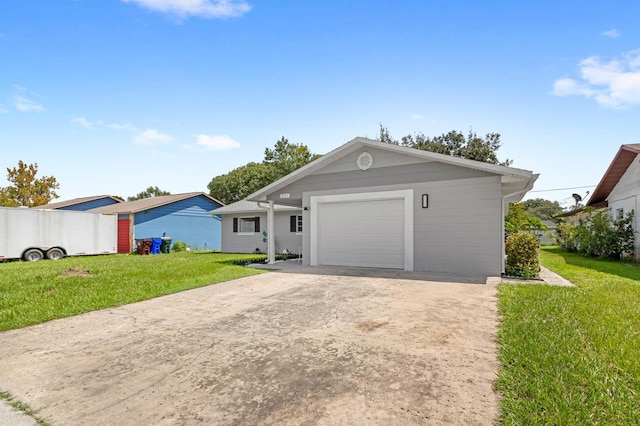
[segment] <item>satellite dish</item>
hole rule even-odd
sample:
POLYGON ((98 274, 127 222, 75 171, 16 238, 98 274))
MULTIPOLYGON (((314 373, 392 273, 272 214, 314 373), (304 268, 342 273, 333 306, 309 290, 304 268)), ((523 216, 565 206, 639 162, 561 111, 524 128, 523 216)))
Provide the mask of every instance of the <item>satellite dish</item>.
POLYGON ((576 205, 580 202, 582 201, 582 197, 579 194, 575 193, 573 194, 572 195, 573 199, 574 198, 576 205))

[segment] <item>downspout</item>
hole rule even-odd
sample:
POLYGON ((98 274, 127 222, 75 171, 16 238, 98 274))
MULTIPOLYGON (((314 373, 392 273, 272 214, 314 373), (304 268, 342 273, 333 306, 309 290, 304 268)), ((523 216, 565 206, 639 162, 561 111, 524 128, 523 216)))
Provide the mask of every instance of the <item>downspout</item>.
POLYGON ((501 271, 504 275, 505 271, 505 257, 506 253, 505 242, 505 202, 507 198, 517 195, 526 193, 532 188, 534 183, 538 176, 539 175, 533 175, 528 181, 524 188, 524 189, 503 195, 501 201, 501 221, 503 232, 501 240, 501 271))
POLYGON ((267 210, 267 240, 268 264, 274 264, 276 259, 275 246, 275 235, 274 230, 275 226, 274 213, 274 205, 273 201, 269 200, 268 202, 268 206, 263 206, 259 200, 257 203, 258 207, 263 208, 267 210))

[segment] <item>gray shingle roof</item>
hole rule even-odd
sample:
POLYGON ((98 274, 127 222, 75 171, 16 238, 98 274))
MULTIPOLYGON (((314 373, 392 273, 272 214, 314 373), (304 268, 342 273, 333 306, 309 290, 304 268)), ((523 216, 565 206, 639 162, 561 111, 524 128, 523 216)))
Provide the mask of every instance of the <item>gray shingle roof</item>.
POLYGON ((224 203, 214 198, 203 192, 192 192, 190 193, 177 194, 153 197, 105 206, 89 210, 89 212, 100 213, 136 213, 176 202, 198 196, 203 196, 224 207, 224 203))
MULTIPOLYGON (((265 208, 260 208, 257 202, 245 200, 241 200, 236 202, 212 211, 209 213, 216 214, 227 214, 250 213, 259 213, 267 211, 265 208)), ((294 207, 275 204, 273 209, 276 211, 301 211, 301 208, 294 207)))
POLYGON ((100 195, 98 196, 92 196, 76 198, 70 200, 52 203, 35 207, 41 209, 57 209, 66 207, 80 204, 88 202, 105 198, 109 198, 120 203, 124 201, 109 195, 100 195))

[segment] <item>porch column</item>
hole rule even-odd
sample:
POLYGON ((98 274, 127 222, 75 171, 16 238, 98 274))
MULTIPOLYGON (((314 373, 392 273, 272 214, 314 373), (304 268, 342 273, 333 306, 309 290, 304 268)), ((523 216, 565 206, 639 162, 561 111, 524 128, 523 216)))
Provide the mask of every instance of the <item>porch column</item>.
POLYGON ((269 201, 269 206, 267 211, 268 229, 268 264, 274 264, 276 259, 275 238, 275 232, 274 205, 273 201, 269 201))

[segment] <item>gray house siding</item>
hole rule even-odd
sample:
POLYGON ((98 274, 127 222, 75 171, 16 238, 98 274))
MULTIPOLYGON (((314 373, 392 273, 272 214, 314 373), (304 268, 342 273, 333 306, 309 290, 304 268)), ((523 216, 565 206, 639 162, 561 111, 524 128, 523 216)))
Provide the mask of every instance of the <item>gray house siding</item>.
MULTIPOLYGON (((263 231, 269 232, 266 213, 246 213, 230 214, 231 213, 222 215, 222 251, 228 253, 253 253, 257 249, 263 253, 267 253, 267 243, 263 241, 263 231), (233 218, 240 218, 243 217, 260 217, 260 231, 252 235, 244 235, 237 232, 233 232, 233 218)), ((294 232, 290 232, 290 216, 302 214, 300 212, 290 211, 284 212, 276 212, 274 220, 276 232, 275 239, 276 250, 279 254, 285 249, 292 253, 297 254, 302 243, 302 236, 294 232)))
MULTIPOLYGON (((372 193, 399 190, 408 188, 413 190, 413 223, 414 241, 413 246, 414 270, 451 273, 499 275, 501 271, 500 253, 502 249, 501 242, 502 229, 500 179, 496 176, 478 178, 462 179, 425 183, 353 188, 308 192, 303 193, 303 206, 310 205, 311 197, 325 195, 359 193, 372 193), (421 194, 429 194, 429 208, 423 209, 421 203, 421 194)), ((305 226, 303 234, 303 264, 309 265, 311 239, 309 229, 305 226)), ((310 210, 303 211, 303 223, 310 224, 310 210)))
POLYGON ((360 188, 423 182, 432 182, 479 177, 493 176, 489 173, 435 162, 430 163, 412 164, 404 166, 395 166, 369 169, 365 171, 359 170, 353 166, 357 170, 336 172, 330 174, 326 173, 309 175, 285 187, 269 198, 280 202, 279 193, 290 193, 290 199, 300 199, 303 191, 309 192, 323 190, 339 190, 346 187, 353 188, 360 188))

